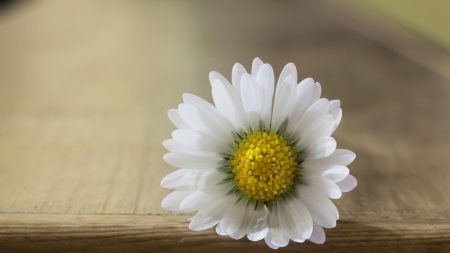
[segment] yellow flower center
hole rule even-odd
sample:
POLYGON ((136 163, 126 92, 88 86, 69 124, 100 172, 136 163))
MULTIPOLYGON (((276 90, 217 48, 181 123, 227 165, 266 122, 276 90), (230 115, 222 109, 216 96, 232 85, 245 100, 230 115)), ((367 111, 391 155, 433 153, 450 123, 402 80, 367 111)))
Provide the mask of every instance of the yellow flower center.
POLYGON ((239 147, 231 160, 232 170, 237 187, 240 192, 251 199, 259 201, 269 201, 288 192, 292 187, 297 176, 298 163, 297 162, 297 155, 288 143, 285 138, 274 133, 259 132, 247 135, 239 144, 239 147))

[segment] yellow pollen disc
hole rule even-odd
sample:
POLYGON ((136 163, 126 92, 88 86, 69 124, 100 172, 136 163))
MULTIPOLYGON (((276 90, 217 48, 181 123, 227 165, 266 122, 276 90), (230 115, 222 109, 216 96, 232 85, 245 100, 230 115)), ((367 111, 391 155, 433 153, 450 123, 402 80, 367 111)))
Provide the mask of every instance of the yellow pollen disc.
POLYGON ((261 201, 269 201, 288 192, 293 186, 296 175, 295 171, 298 169, 298 163, 296 162, 297 156, 291 147, 283 137, 273 133, 260 132, 248 135, 239 143, 239 147, 231 161, 232 170, 238 190, 251 199, 261 201))

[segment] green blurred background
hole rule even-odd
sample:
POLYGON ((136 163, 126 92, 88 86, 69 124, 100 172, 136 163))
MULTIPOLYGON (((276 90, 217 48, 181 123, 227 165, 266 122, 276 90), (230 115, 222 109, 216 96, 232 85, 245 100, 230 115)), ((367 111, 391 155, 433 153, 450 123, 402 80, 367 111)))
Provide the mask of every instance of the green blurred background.
MULTIPOLYGON (((450 50, 450 0, 433 0, 429 1, 423 0, 342 0, 350 4, 358 6, 364 9, 368 9, 385 17, 433 41, 437 44, 449 50, 450 50)), ((2 15, 1 10, 9 7, 15 3, 24 1, 4 0, 0 0, 0 15, 2 15)))
POLYGON ((349 0, 350 3, 366 8, 370 9, 419 34, 433 41, 440 46, 450 50, 450 0, 384 0, 349 0))

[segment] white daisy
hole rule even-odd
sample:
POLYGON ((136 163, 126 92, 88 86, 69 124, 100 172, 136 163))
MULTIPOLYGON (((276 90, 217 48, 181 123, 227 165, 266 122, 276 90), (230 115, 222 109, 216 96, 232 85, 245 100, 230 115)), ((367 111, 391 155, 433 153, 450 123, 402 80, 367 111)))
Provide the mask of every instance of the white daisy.
POLYGON ((168 112, 169 118, 178 129, 172 133, 172 138, 162 143, 171 152, 163 156, 166 162, 180 169, 166 176, 161 183, 163 188, 175 189, 162 201, 162 208, 171 211, 197 212, 188 226, 193 230, 203 230, 216 226, 217 234, 239 239, 247 235, 249 240, 256 241, 264 239, 268 246, 275 249, 286 246, 290 240, 301 243, 307 239, 315 243, 322 243, 326 240, 323 228, 333 228, 339 216, 337 209, 330 199, 340 198, 343 192, 351 191, 357 183, 347 167, 355 158, 355 154, 349 150, 336 149, 336 142, 331 136, 341 120, 342 112, 339 100, 320 99, 321 85, 308 78, 297 84, 297 72, 294 64, 290 63, 284 67, 276 86, 272 67, 255 58, 250 75, 240 63, 235 64, 232 71, 232 83, 217 72, 210 73, 214 105, 193 94, 184 94, 182 104, 168 112))

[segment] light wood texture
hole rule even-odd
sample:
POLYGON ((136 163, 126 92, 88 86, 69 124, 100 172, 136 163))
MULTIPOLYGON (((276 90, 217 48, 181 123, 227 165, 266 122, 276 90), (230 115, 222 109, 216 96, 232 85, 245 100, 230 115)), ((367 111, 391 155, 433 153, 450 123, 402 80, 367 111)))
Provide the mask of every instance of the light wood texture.
POLYGON ((191 215, 166 212, 159 205, 168 191, 158 186, 163 176, 174 170, 161 159, 165 151, 161 144, 174 129, 166 115, 167 110, 180 104, 182 93, 194 93, 211 101, 208 73, 213 69, 230 78, 233 63, 241 61, 248 70, 254 57, 259 57, 272 65, 277 74, 287 62, 295 62, 299 71, 299 79, 313 77, 323 85, 323 97, 341 100, 344 113, 343 121, 334 135, 339 147, 353 150, 358 156, 349 169, 358 180, 358 187, 335 202, 340 212, 340 220, 336 228, 327 230, 326 245, 292 243, 280 252, 396 252, 400 251, 433 252, 450 250, 450 184, 450 146, 450 77, 442 66, 450 66, 449 54, 409 32, 395 33, 403 30, 376 16, 329 1, 69 1, 24 2, 3 12, 0 21, 0 252, 125 252, 163 251, 168 252, 248 252, 250 247, 261 252, 273 252, 261 242, 254 243, 217 236, 212 229, 201 232, 189 231, 186 219, 191 215))

